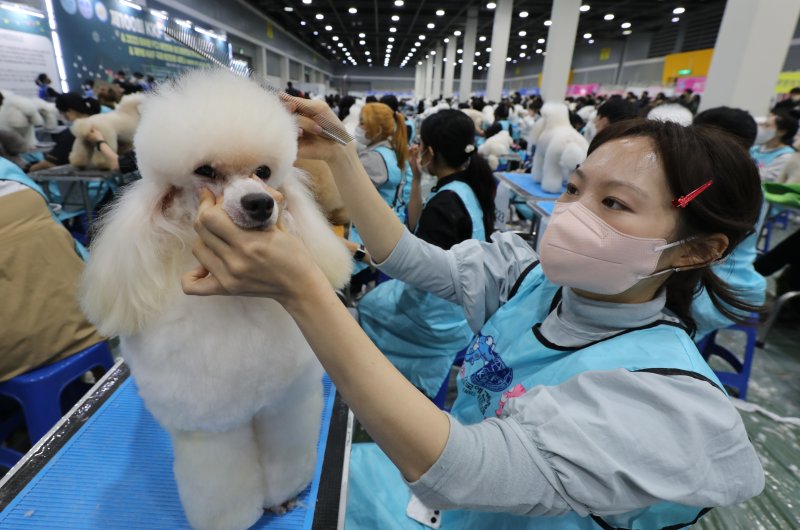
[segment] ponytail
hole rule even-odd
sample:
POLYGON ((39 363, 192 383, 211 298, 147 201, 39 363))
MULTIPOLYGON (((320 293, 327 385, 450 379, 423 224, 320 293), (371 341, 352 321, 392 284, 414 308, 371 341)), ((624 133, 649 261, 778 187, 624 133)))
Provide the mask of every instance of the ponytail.
POLYGON ((486 242, 490 240, 490 236, 494 230, 495 218, 495 207, 494 202, 496 189, 493 172, 487 161, 483 157, 479 155, 476 148, 470 154, 468 160, 468 164, 464 172, 464 181, 471 187, 477 198, 483 213, 483 222, 486 242))
POLYGON ((404 171, 409 157, 408 148, 408 139, 406 129, 405 117, 399 112, 394 112, 395 129, 391 137, 391 143, 396 155, 399 167, 401 171, 404 171))

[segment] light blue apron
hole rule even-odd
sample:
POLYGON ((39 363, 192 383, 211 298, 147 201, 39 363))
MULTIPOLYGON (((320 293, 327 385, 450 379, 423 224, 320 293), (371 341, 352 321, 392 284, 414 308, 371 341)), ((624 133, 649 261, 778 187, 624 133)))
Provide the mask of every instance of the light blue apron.
POLYGON ((514 141, 518 141, 520 136, 518 127, 514 126, 509 120, 498 120, 503 130, 507 131, 514 141))
MULTIPOLYGON (((410 166, 407 162, 404 172, 400 170, 396 154, 392 149, 384 146, 371 149, 381 155, 387 168, 388 179, 376 188, 383 199, 395 212, 402 223, 406 223, 406 206, 410 198, 412 175, 410 166)), ((363 242, 355 226, 351 226, 349 240, 361 245, 363 242)), ((353 274, 356 274, 367 268, 368 264, 360 262, 354 262, 353 274)))
MULTIPOLYGON (((408 380, 431 398, 436 395, 449 371, 456 354, 467 346, 473 334, 466 321, 463 309, 459 306, 398 280, 389 280, 379 285, 363 297, 358 306, 360 324, 368 336, 408 380)), ((443 186, 428 197, 428 201, 438 193, 447 190, 457 194, 469 213, 472 223, 472 238, 485 241, 485 234, 482 210, 475 194, 466 182, 454 181, 443 186)))
MULTIPOLYGON (((57 224, 61 225, 61 222, 56 214, 50 207, 49 199, 40 186, 20 169, 14 164, 6 159, 0 157, 0 180, 15 181, 31 189, 41 195, 47 205, 53 219, 57 224)), ((87 260, 89 255, 87 250, 79 241, 74 240, 76 253, 85 261, 87 260)))
POLYGON ((760 170, 768 166, 779 156, 789 153, 791 154, 796 152, 791 146, 783 146, 771 151, 762 151, 759 145, 755 145, 750 148, 750 154, 753 159, 760 170))
MULTIPOLYGON (((651 371, 667 374, 681 373, 706 380, 721 389, 721 385, 684 330, 671 322, 659 322, 640 328, 628 330, 579 349, 566 348, 550 343, 539 331, 540 324, 560 300, 559 287, 547 281, 538 264, 512 290, 511 299, 498 310, 483 327, 469 348, 458 381, 458 396, 451 414, 463 424, 473 424, 500 414, 508 401, 538 385, 558 385, 583 372, 623 368, 633 371, 651 371)), ((643 510, 603 518, 581 517, 574 512, 554 517, 529 517, 506 514, 459 510, 442 512, 442 530, 493 530, 592 530, 614 528, 650 530, 691 523, 708 510, 662 501, 643 510)), ((404 516, 410 494, 399 473, 386 458, 377 454, 376 445, 354 448, 352 456, 347 524, 348 530, 386 527, 419 530, 426 528, 404 516), (393 517, 395 523, 387 525, 377 517, 393 517)))

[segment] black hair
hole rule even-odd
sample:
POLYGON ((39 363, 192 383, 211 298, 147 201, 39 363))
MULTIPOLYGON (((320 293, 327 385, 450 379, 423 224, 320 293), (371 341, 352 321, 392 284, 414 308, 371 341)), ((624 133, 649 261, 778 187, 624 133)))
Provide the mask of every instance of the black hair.
POLYGON ((502 102, 498 104, 494 111, 495 120, 503 120, 507 119, 509 114, 509 110, 507 104, 502 102))
POLYGON ((41 73, 37 76, 36 80, 36 84, 38 85, 45 84, 46 82, 49 78, 46 73, 41 73))
POLYGON ((790 90, 790 94, 800 94, 800 87, 795 87, 790 90))
POLYGON ((84 86, 93 87, 94 87, 94 81, 91 79, 87 79, 83 84, 84 86))
POLYGON ((377 103, 378 101, 378 100, 374 95, 370 95, 366 97, 365 102, 366 103, 377 103))
POLYGON ((611 123, 615 123, 621 121, 638 117, 638 110, 635 104, 620 97, 616 96, 609 99, 597 108, 597 116, 606 118, 611 123))
POLYGON ((125 76, 126 74, 127 73, 123 70, 119 70, 115 73, 118 75, 120 75, 125 76))
POLYGON ((776 130, 783 130, 784 134, 780 138, 783 143, 790 146, 792 145, 794 136, 795 136, 798 130, 798 120, 792 113, 782 110, 773 110, 772 113, 775 117, 776 130))
POLYGON ((469 103, 465 102, 462 102, 458 104, 458 108, 461 109, 469 109, 470 107, 469 103))
POLYGON ((350 108, 355 102, 355 97, 347 95, 341 98, 339 104, 339 111, 338 116, 341 121, 348 116, 350 108))
POLYGON ((702 125, 716 127, 734 136, 741 144, 745 149, 749 149, 754 143, 757 135, 757 125, 753 117, 747 111, 740 109, 723 106, 706 110, 696 115, 693 121, 694 125, 702 125))
POLYGON ((461 111, 453 109, 444 109, 426 118, 420 126, 420 136, 424 147, 429 147, 433 150, 435 158, 450 167, 457 168, 467 164, 464 174, 464 180, 474 192, 482 209, 485 234, 487 242, 494 228, 495 214, 494 200, 495 186, 493 173, 487 162, 479 155, 474 145, 475 125, 471 118, 461 111), (472 146, 471 152, 467 152, 468 146, 472 146))
POLYGON ((84 98, 80 93, 71 92, 57 95, 55 99, 56 108, 61 112, 65 112, 71 110, 82 114, 89 115, 97 114, 101 111, 99 101, 94 98, 84 98))
POLYGON ((580 131, 585 125, 585 121, 577 113, 573 111, 569 111, 569 118, 570 124, 575 130, 580 131))
MULTIPOLYGON (((719 233, 728 237, 728 246, 720 257, 726 257, 754 230, 762 204, 761 184, 758 169, 749 154, 732 135, 722 134, 714 127, 693 125, 685 127, 675 123, 641 119, 623 121, 609 126, 600 131, 589 146, 589 155, 606 142, 633 137, 648 138, 656 151, 671 194, 675 198, 686 195, 711 180, 713 184, 683 208, 678 208, 679 215, 675 240, 697 239, 685 243, 706 262, 714 260, 713 250, 706 245, 702 236, 719 233)), ((666 306, 683 321, 692 336, 697 329, 691 311, 691 306, 696 294, 704 288, 718 311, 734 322, 753 324, 749 320, 750 313, 763 311, 763 307, 752 305, 740 299, 737 292, 716 275, 710 266, 672 273, 664 283, 667 293, 666 306)))
POLYGON ((287 87, 290 88, 294 87, 293 86, 292 82, 290 81, 287 82, 287 87))
POLYGON ((385 94, 380 98, 379 102, 388 105, 394 112, 398 112, 399 108, 399 103, 396 96, 392 94, 385 94))
POLYGON ((155 81, 155 80, 154 76, 150 75, 149 74, 146 78, 147 82, 150 83, 154 83, 155 81))
POLYGON ((133 72, 133 77, 137 79, 141 79, 144 78, 144 74, 140 72, 133 72))

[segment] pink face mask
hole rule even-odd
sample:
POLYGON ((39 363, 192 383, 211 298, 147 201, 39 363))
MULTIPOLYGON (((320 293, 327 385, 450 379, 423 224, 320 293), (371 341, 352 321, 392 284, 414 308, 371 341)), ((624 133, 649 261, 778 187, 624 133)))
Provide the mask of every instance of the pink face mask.
POLYGON ((540 243, 540 261, 545 275, 553 283, 605 295, 622 293, 643 279, 677 270, 672 268, 654 273, 661 254, 664 250, 681 244, 685 241, 669 242, 660 238, 643 238, 627 235, 616 230, 579 202, 566 203, 556 203, 549 223, 540 243))

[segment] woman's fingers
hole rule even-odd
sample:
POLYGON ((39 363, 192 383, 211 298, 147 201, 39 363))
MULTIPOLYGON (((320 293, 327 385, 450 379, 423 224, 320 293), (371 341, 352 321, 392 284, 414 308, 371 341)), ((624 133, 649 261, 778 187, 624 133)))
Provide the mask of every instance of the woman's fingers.
POLYGON ((195 269, 184 274, 181 279, 181 285, 184 293, 189 295, 204 296, 227 294, 227 292, 215 277, 209 273, 202 264, 195 269))
POLYGON ((304 134, 308 132, 313 133, 318 135, 322 133, 322 127, 311 118, 297 114, 296 118, 298 126, 303 132, 304 134))

